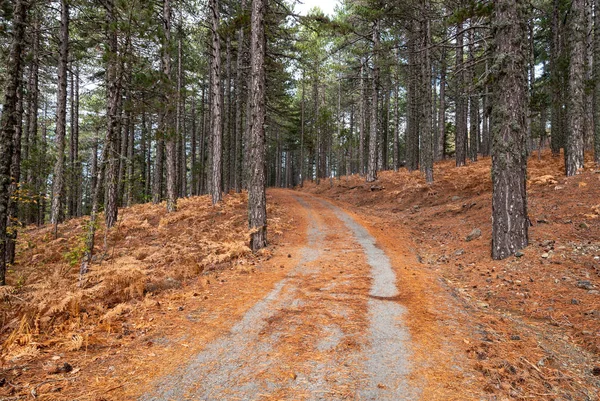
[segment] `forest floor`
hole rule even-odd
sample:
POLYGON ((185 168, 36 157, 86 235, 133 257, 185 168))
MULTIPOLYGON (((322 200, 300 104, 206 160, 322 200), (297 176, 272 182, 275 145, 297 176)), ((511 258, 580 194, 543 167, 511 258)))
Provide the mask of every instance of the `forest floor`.
POLYGON ((0 400, 39 399, 43 400, 342 399, 504 400, 508 399, 597 400, 600 387, 600 293, 600 176, 590 163, 580 176, 565 179, 558 160, 545 154, 540 162, 532 158, 529 169, 530 244, 521 257, 498 261, 490 260, 491 185, 488 158, 456 170, 450 161, 436 164, 436 183, 428 187, 419 173, 383 172, 375 184, 366 184, 360 176, 306 184, 302 191, 274 190, 268 191, 270 247, 253 256, 247 247, 246 195, 229 195, 221 206, 213 208, 208 197, 182 199, 178 213, 166 215, 164 205, 140 205, 120 211, 119 224, 107 234, 106 250, 102 251, 104 230, 100 227, 97 263, 79 286, 78 268, 87 219, 74 219, 60 226, 58 239, 54 239, 50 228, 28 228, 20 232, 17 263, 9 273, 9 285, 1 290, 1 343, 0 400))
POLYGON ((381 172, 376 183, 368 184, 357 176, 306 184, 304 191, 330 199, 362 216, 388 237, 389 242, 399 241, 412 250, 412 266, 418 274, 434 279, 434 294, 443 291, 451 294, 460 312, 456 318, 466 333, 459 349, 468 358, 470 367, 478 372, 482 399, 598 400, 600 391, 600 173, 588 156, 582 175, 565 178, 562 158, 553 158, 548 151, 539 160, 537 153, 530 159, 528 170, 528 194, 530 226, 530 244, 520 256, 498 261, 491 260, 491 192, 490 159, 486 158, 462 168, 456 168, 453 161, 438 162, 435 167, 435 184, 427 185, 419 172, 381 172), (397 236, 395 229, 411 237, 397 236))

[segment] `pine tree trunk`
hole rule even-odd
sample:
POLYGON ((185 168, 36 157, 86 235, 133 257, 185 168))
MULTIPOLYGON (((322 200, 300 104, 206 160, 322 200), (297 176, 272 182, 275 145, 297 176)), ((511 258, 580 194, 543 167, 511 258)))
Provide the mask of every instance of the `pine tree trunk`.
POLYGON ((393 133, 394 136, 393 141, 393 157, 394 171, 398 171, 400 164, 400 147, 399 143, 400 117, 399 108, 400 104, 399 89, 400 83, 399 81, 400 77, 400 73, 399 69, 400 67, 399 52, 396 48, 395 55, 396 67, 394 71, 395 74, 394 79, 394 103, 393 110, 394 114, 393 119, 394 124, 393 133))
POLYGON ((102 163, 104 168, 105 200, 105 223, 106 225, 105 238, 109 230, 116 224, 118 213, 119 185, 118 181, 119 163, 120 156, 119 147, 119 135, 121 131, 120 116, 121 118, 122 79, 123 67, 121 67, 118 57, 118 33, 116 24, 117 18, 114 2, 114 0, 107 0, 105 6, 107 10, 108 50, 107 82, 108 88, 106 156, 106 163, 102 163))
POLYGON ((551 148, 553 155, 557 156, 560 154, 560 150, 564 145, 563 123, 562 122, 564 118, 563 113, 562 72, 561 65, 561 33, 560 10, 559 8, 560 0, 553 0, 552 28, 552 39, 550 51, 552 99, 551 134, 551 148))
POLYGON ((430 184, 434 181, 433 172, 433 138, 431 129, 432 125, 432 116, 431 71, 430 48, 431 44, 430 39, 429 0, 425 0, 423 6, 424 11, 422 16, 421 31, 421 41, 422 45, 421 54, 422 59, 421 68, 421 121, 422 155, 422 168, 425 174, 426 182, 430 184))
POLYGON ((600 166, 600 0, 594 0, 594 40, 593 63, 594 95, 593 101, 594 121, 594 159, 596 164, 600 166))
MULTIPOLYGON (((163 183, 164 161, 164 142, 163 135, 159 129, 156 133, 155 160, 154 166, 153 181, 152 189, 153 193, 153 203, 156 204, 160 203, 163 199, 163 183)), ((159 116, 159 121, 163 117, 159 116)))
POLYGON ((406 156, 406 166, 409 171, 415 171, 419 169, 420 160, 419 159, 419 138, 420 134, 419 129, 419 107, 418 103, 420 99, 419 95, 420 89, 418 58, 418 48, 417 44, 419 31, 418 22, 415 17, 410 27, 408 42, 408 72, 407 95, 407 115, 406 138, 405 150, 406 156))
POLYGON ((360 124, 359 147, 358 151, 359 155, 359 173, 362 177, 366 173, 364 156, 365 152, 366 130, 367 130, 366 123, 367 103, 365 85, 365 81, 366 79, 364 70, 366 61, 362 60, 361 62, 360 79, 360 124))
POLYGON ((135 166, 135 161, 134 157, 135 151, 134 147, 135 145, 135 124, 134 119, 130 111, 130 116, 128 120, 129 127, 127 131, 128 133, 127 159, 126 190, 126 206, 131 207, 134 202, 134 187, 135 180, 134 176, 135 166))
POLYGON ((455 96, 456 110, 455 148, 456 156, 456 166, 458 167, 466 165, 467 143, 467 129, 465 116, 466 114, 466 109, 464 95, 464 71, 463 54, 464 38, 463 25, 461 21, 457 26, 456 65, 455 80, 456 92, 455 96))
MULTIPOLYGON (((490 156, 490 120, 491 106, 489 103, 489 88, 486 84, 482 98, 482 105, 483 113, 482 124, 481 147, 481 152, 483 156, 490 156)), ((488 64, 486 61, 486 76, 488 72, 488 64)))
POLYGON ((570 31, 569 35, 571 44, 569 75, 569 106, 568 121, 569 125, 567 134, 566 171, 566 176, 572 176, 578 174, 583 167, 584 157, 584 113, 585 91, 585 62, 584 58, 585 36, 584 27, 585 29, 584 12, 585 0, 573 0, 571 8, 570 23, 570 31))
POLYGON ((378 101, 379 67, 378 63, 379 39, 379 21, 375 21, 373 28, 373 69, 372 92, 371 114, 369 146, 369 153, 366 182, 374 182, 377 178, 377 156, 378 134, 378 101))
POLYGON ((200 163, 199 170, 199 194, 203 196, 206 192, 206 148, 207 150, 206 142, 206 138, 208 131, 208 126, 209 114, 211 114, 207 111, 206 92, 206 87, 203 83, 202 87, 201 102, 201 123, 202 127, 200 139, 199 162, 200 163))
POLYGON ((232 100, 231 93, 232 71, 231 42, 231 35, 227 35, 226 44, 225 86, 224 87, 225 97, 224 101, 226 102, 225 115, 224 145, 223 162, 223 175, 224 193, 229 193, 231 186, 231 182, 233 175, 232 163, 233 159, 231 150, 233 145, 232 134, 232 100))
POLYGON ((479 131, 479 95, 476 89, 474 75, 475 77, 475 38, 474 29, 472 26, 469 32, 469 67, 470 71, 469 75, 470 81, 469 79, 470 94, 469 99, 470 107, 469 105, 470 117, 470 131, 469 135, 470 143, 469 149, 470 153, 470 159, 472 162, 476 162, 478 157, 479 131))
POLYGON ((304 150, 305 128, 305 71, 303 70, 301 79, 302 85, 301 92, 302 90, 301 107, 301 129, 300 152, 299 181, 299 185, 302 189, 305 175, 304 172, 304 150))
POLYGON ((54 226, 54 233, 57 237, 57 231, 61 216, 61 210, 63 206, 63 201, 62 196, 64 191, 65 171, 65 154, 66 117, 67 97, 67 70, 69 43, 69 6, 67 0, 61 0, 60 44, 59 46, 58 79, 57 109, 56 122, 56 136, 57 158, 54 169, 52 197, 51 222, 54 226))
POLYGON ((252 9, 251 60, 251 70, 252 84, 250 90, 252 108, 251 115, 251 139, 250 154, 251 171, 248 196, 249 212, 249 228, 254 231, 251 235, 251 248, 255 251, 267 246, 267 227, 265 179, 265 159, 266 155, 265 142, 265 125, 266 111, 265 102, 266 98, 265 87, 265 44, 264 17, 266 10, 266 0, 252 0, 252 9))
POLYGON ((162 45, 162 58, 163 78, 166 84, 163 89, 165 93, 163 96, 164 106, 163 127, 165 135, 166 155, 167 172, 166 176, 167 196, 167 212, 170 213, 177 211, 177 199, 178 195, 177 186, 177 142, 180 126, 179 115, 176 115, 176 129, 173 133, 172 108, 172 102, 175 100, 178 113, 180 109, 179 96, 174 100, 171 81, 171 55, 170 51, 171 43, 171 7, 170 0, 163 0, 163 29, 164 37, 162 45))
POLYGON ((527 43, 527 28, 526 3, 516 0, 498 0, 495 4, 495 13, 493 20, 495 50, 494 55, 497 74, 494 80, 496 87, 494 91, 492 161, 493 196, 492 201, 492 255, 494 259, 503 259, 515 253, 528 245, 528 233, 529 221, 527 213, 526 179, 527 163, 527 130, 526 126, 527 110, 527 51, 525 47, 527 43))
MULTIPOLYGON (((245 95, 243 74, 244 62, 244 28, 243 26, 238 29, 237 38, 238 43, 237 52, 236 68, 235 99, 235 144, 234 167, 234 185, 236 193, 240 193, 242 189, 243 173, 243 148, 244 112, 243 114, 244 107, 245 95)), ((242 14, 246 12, 246 0, 241 0, 240 10, 242 14)))
POLYGON ((222 201, 222 141, 223 137, 222 114, 223 105, 222 101, 221 74, 221 47, 219 35, 220 18, 219 5, 219 0, 210 0, 210 10, 212 18, 212 50, 211 69, 212 91, 212 126, 211 169, 211 192, 213 206, 222 201))
POLYGON ((438 130, 435 159, 438 161, 443 160, 445 155, 446 127, 446 74, 447 70, 446 53, 445 47, 443 47, 441 55, 440 76, 440 85, 438 117, 438 130))
POLYGON ((14 263, 16 247, 17 229, 19 225, 18 216, 18 203, 14 198, 20 182, 21 172, 21 148, 23 129, 23 94, 22 81, 18 93, 17 110, 16 108, 17 119, 17 123, 15 127, 13 139, 13 151, 10 170, 11 182, 9 189, 8 220, 6 254, 6 261, 9 265, 14 263))
MULTIPOLYGON (((23 157, 25 161, 30 159, 30 154, 39 154, 38 143, 38 119, 39 97, 39 68, 40 46, 40 30, 39 13, 35 11, 34 16, 32 38, 32 46, 30 71, 28 83, 28 108, 27 139, 23 157)), ((38 202, 32 202, 25 205, 26 210, 25 219, 25 224, 31 224, 37 222, 37 210, 40 199, 36 198, 40 191, 37 185, 41 175, 37 173, 40 168, 39 158, 38 163, 28 165, 25 173, 27 185, 28 195, 38 202)))
POLYGON ((191 175, 190 186, 191 184, 190 193, 192 197, 198 195, 197 162, 197 115, 196 100, 197 94, 195 88, 192 95, 191 114, 191 175))

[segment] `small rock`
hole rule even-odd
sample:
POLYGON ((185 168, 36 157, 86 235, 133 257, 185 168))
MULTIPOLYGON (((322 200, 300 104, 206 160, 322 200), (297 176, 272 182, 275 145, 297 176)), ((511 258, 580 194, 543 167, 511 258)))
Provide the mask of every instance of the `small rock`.
POLYGON ((566 220, 562 222, 564 223, 562 224, 572 224, 572 220, 566 220))
POLYGON ((574 298, 571 300, 571 304, 575 305, 579 305, 580 303, 581 302, 577 299, 574 298))
POLYGON ((521 339, 522 338, 518 335, 513 335, 509 338, 511 338, 511 340, 516 341, 520 341, 521 339))
POLYGON ((579 224, 579 227, 583 229, 588 229, 589 227, 587 223, 583 222, 579 224))
POLYGON ((592 370, 592 374, 595 376, 600 376, 600 366, 595 366, 592 370))
POLYGON ((588 294, 593 295, 599 295, 600 293, 600 291, 596 290, 590 290, 589 289, 588 294))
POLYGON ((468 242, 476 239, 480 237, 481 237, 482 233, 480 229, 479 228, 475 228, 466 238, 467 243, 468 242))
POLYGON ((523 257, 525 254, 521 251, 517 251, 515 254, 516 257, 519 258, 523 257))
POLYGON ((461 197, 457 196, 453 196, 451 200, 453 201, 457 201, 461 199, 461 197))
POLYGON ((73 371, 73 367, 68 363, 66 362, 61 365, 57 365, 52 369, 47 373, 53 374, 66 373, 73 371))
POLYGON ((540 256, 545 259, 546 259, 550 257, 549 253, 544 253, 540 256))
POLYGON ((540 224, 549 224, 549 221, 545 219, 537 219, 537 223, 540 224))
POLYGON ((455 254, 456 256, 460 256, 464 254, 465 252, 465 250, 464 249, 460 249, 456 251, 455 254))
POLYGON ((543 247, 553 247, 555 243, 555 241, 553 240, 546 240, 541 243, 542 248, 543 247))
POLYGON ((184 306, 179 306, 178 309, 178 311, 183 311, 184 310, 184 306))
POLYGON ((582 289, 589 290, 593 290, 594 288, 591 282, 586 280, 579 280, 576 284, 577 287, 582 289))
POLYGON ((477 302, 477 305, 481 308, 488 308, 489 306, 490 305, 484 302, 477 302))

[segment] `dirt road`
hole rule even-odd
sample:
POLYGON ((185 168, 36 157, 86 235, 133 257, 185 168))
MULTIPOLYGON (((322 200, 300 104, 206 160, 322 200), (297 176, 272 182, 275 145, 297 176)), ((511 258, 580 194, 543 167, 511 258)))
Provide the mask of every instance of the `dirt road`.
POLYGON ((308 217, 307 241, 302 253, 300 262, 284 279, 277 283, 269 294, 247 311, 228 333, 209 344, 205 349, 190 358, 177 372, 162 378, 154 384, 154 389, 139 400, 247 400, 270 399, 303 400, 408 400, 419 399, 422 390, 409 380, 411 372, 411 339, 405 323, 406 309, 397 301, 402 290, 387 254, 375 244, 375 240, 363 226, 341 209, 324 200, 305 195, 290 193, 308 217))

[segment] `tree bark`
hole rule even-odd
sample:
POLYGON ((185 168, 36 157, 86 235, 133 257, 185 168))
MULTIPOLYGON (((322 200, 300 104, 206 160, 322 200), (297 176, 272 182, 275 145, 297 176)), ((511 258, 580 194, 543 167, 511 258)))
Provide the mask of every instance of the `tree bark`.
POLYGON ((359 155, 359 173, 362 177, 366 172, 365 167, 365 146, 367 126, 366 122, 367 104, 365 85, 365 70, 364 72, 366 61, 361 59, 360 80, 360 124, 359 147, 358 151, 359 155))
MULTIPOLYGON (((38 133, 39 85, 40 49, 40 17, 38 12, 34 12, 34 19, 32 29, 32 42, 31 61, 28 82, 27 94, 28 98, 27 132, 26 133, 27 138, 25 146, 23 150, 23 156, 24 160, 29 160, 31 155, 35 154, 39 155, 38 133)), ((24 206, 26 209, 24 219, 26 224, 31 224, 37 222, 37 211, 41 199, 36 196, 39 194, 38 182, 42 174, 39 172, 41 163, 38 157, 36 164, 30 163, 25 172, 28 195, 33 201, 24 206)))
POLYGON ((13 151, 10 170, 11 183, 9 187, 8 226, 7 231, 6 262, 13 265, 15 258, 17 233, 17 229, 19 225, 18 216, 18 201, 14 198, 18 189, 21 178, 21 155, 23 127, 23 88, 21 83, 18 93, 18 97, 16 113, 17 113, 17 125, 16 123, 13 139, 13 151))
POLYGON ((469 32, 469 79, 469 88, 470 94, 469 99, 470 125, 469 136, 470 144, 469 148, 470 158, 471 162, 476 162, 478 156, 479 134, 479 127, 480 123, 479 118, 479 95, 475 83, 475 32, 472 26, 469 32))
POLYGON ((212 91, 212 122, 211 173, 211 192, 213 206, 222 201, 222 141, 223 137, 222 114, 223 105, 222 101, 221 74, 221 46, 219 34, 220 23, 219 0, 210 0, 210 7, 212 26, 212 56, 211 69, 212 91))
POLYGON ((492 255, 495 260, 503 259, 515 253, 528 245, 528 233, 529 221, 527 213, 526 179, 527 165, 527 75, 527 28, 526 3, 518 0, 496 0, 493 26, 495 49, 494 55, 497 68, 495 83, 493 117, 492 170, 493 191, 492 206, 492 255))
POLYGON ((56 134, 57 158, 54 169, 51 217, 51 222, 54 226, 54 235, 57 236, 58 224, 61 218, 61 209, 63 206, 63 201, 62 196, 64 191, 65 171, 65 154, 66 117, 67 97, 67 70, 69 42, 69 5, 67 0, 61 0, 60 44, 59 46, 58 79, 57 109, 56 122, 56 134))
POLYGON ((445 47, 443 46, 441 54, 440 75, 440 86, 438 115, 438 131, 435 157, 436 161, 443 160, 445 155, 446 127, 446 74, 447 70, 446 53, 445 47))
POLYGON ((422 154, 422 167, 427 183, 432 184, 434 179, 433 174, 433 147, 432 124, 432 95, 430 49, 431 44, 430 37, 429 4, 429 0, 425 0, 423 6, 423 12, 421 26, 421 41, 422 45, 421 54, 422 59, 421 68, 421 120, 422 154))
POLYGON ((594 159, 596 164, 600 166, 600 0, 594 0, 594 40, 593 63, 594 93, 593 103, 594 115, 594 159))
POLYGON ((395 55, 396 67, 394 71, 394 90, 393 121, 394 126, 393 127, 393 159, 394 171, 398 171, 400 164, 400 146, 399 142, 400 116, 399 112, 400 98, 399 94, 400 78, 400 73, 399 68, 400 62, 398 49, 395 49, 395 55))
POLYGON ((566 159, 566 176, 572 176, 578 174, 584 166, 584 112, 585 90, 585 62, 584 58, 585 36, 584 28, 585 24, 585 16, 584 12, 585 0, 573 0, 570 15, 570 34, 569 34, 571 45, 569 75, 569 94, 568 133, 566 159))
POLYGON ((108 89, 107 120, 107 151, 106 158, 104 178, 105 187, 105 222, 106 226, 105 239, 109 229, 116 224, 118 216, 118 208, 119 190, 118 175, 120 154, 119 149, 119 141, 121 113, 122 91, 122 70, 118 54, 119 47, 117 26, 116 25, 117 17, 114 2, 114 0, 107 0, 105 6, 107 10, 108 55, 107 78, 108 89))
POLYGON ((163 29, 164 37, 162 45, 162 71, 165 84, 163 97, 165 109, 163 119, 163 127, 165 135, 166 154, 167 172, 166 176, 167 194, 167 212, 170 213, 177 211, 177 199, 178 195, 177 186, 177 141, 180 127, 179 116, 177 114, 176 129, 173 133, 172 120, 172 102, 175 100, 178 113, 180 109, 179 98, 179 93, 177 99, 173 99, 173 94, 171 78, 171 53, 170 49, 171 45, 171 7, 170 0, 163 0, 163 29))
POLYGON ((265 179, 265 125, 266 111, 265 102, 266 98, 265 87, 265 45, 264 18, 266 11, 266 0, 252 0, 252 17, 251 22, 252 26, 251 43, 251 70, 252 84, 250 93, 252 106, 251 117, 251 139, 250 156, 251 170, 248 199, 249 209, 249 226, 252 231, 250 244, 253 251, 267 246, 267 225, 265 179))
POLYGON ((461 21, 457 26, 456 68, 455 74, 456 96, 455 94, 456 112, 455 144, 456 160, 456 166, 458 167, 466 165, 467 143, 467 130, 465 116, 464 81, 463 49, 464 41, 463 25, 461 21))
POLYGON ((366 182, 374 182, 377 178, 377 156, 378 134, 378 95, 379 73, 378 56, 380 35, 379 37, 379 21, 375 21, 373 28, 373 69, 372 92, 371 114, 369 146, 369 153, 366 182))
MULTIPOLYGON (((238 44, 237 49, 236 72, 236 81, 235 88, 236 92, 235 101, 235 145, 234 168, 234 185, 236 193, 240 193, 242 189, 243 173, 243 150, 244 110, 245 94, 243 69, 244 65, 244 27, 240 26, 237 35, 238 44)), ((246 11, 246 0, 241 0, 240 10, 243 15, 246 11)))
POLYGON ((560 150, 564 145, 563 121, 564 117, 563 112, 562 73, 561 62, 561 56, 562 52, 561 45, 561 34, 562 32, 560 18, 560 0, 553 0, 552 28, 552 39, 550 51, 552 99, 551 132, 551 146, 552 154, 556 156, 560 155, 560 150))

